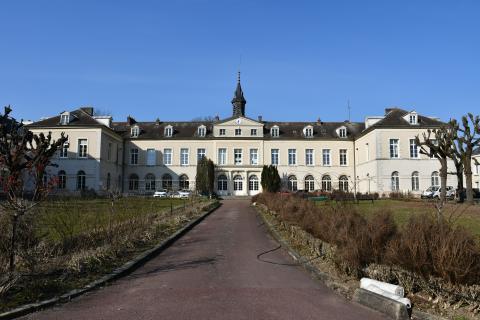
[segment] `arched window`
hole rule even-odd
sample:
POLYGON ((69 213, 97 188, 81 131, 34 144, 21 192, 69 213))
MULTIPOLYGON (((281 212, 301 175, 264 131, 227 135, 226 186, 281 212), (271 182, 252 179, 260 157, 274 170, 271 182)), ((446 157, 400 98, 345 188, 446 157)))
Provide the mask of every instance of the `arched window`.
POLYGON ((243 189, 243 180, 242 176, 238 175, 236 175, 233 180, 234 184, 234 191, 242 191, 243 189))
POLYGON ((252 191, 258 191, 259 189, 259 181, 257 176, 255 175, 253 175, 249 177, 249 190, 252 191))
POLYGON ((129 190, 135 191, 133 190, 138 190, 139 184, 139 180, 138 175, 134 174, 131 174, 129 177, 129 190))
POLYGON ((348 192, 349 191, 348 180, 347 176, 343 175, 339 177, 339 190, 344 192, 348 192))
POLYGON ((81 170, 77 172, 77 190, 84 190, 86 187, 86 175, 84 171, 81 170))
POLYGON ((57 184, 58 189, 66 189, 66 172, 64 170, 60 170, 58 173, 58 186, 57 184))
POLYGON ((332 190, 332 186, 331 177, 328 175, 324 175, 322 178, 322 190, 325 191, 330 191, 332 190))
POLYGON ((440 182, 439 173, 437 171, 433 171, 435 172, 432 172, 431 177, 431 185, 434 186, 440 186, 440 182))
POLYGON ((226 176, 222 174, 223 175, 219 175, 217 179, 217 190, 220 191, 227 191, 228 189, 227 177, 226 176))
POLYGON ((312 175, 309 175, 305 177, 304 184, 304 188, 305 190, 311 192, 309 191, 314 191, 315 187, 314 183, 314 179, 312 175))
POLYGON ((162 188, 167 190, 171 190, 172 188, 172 176, 169 174, 164 174, 162 177, 162 188))
POLYGON ((156 179, 155 175, 154 175, 150 173, 145 176, 145 190, 148 191, 155 191, 156 189, 156 183, 155 179, 156 179))
POLYGON ((185 190, 189 189, 189 179, 187 175, 183 174, 179 177, 179 187, 181 190, 185 190))
POLYGON ((107 190, 110 190, 111 182, 111 177, 110 173, 107 173, 107 177, 106 186, 107 190))
POLYGON ((394 191, 399 191, 399 173, 396 171, 392 173, 391 178, 391 190, 394 191))
POLYGON ((272 137, 278 137, 279 135, 279 127, 275 125, 276 126, 274 126, 270 129, 270 133, 272 137))
POLYGON ((419 173, 416 171, 415 170, 412 174, 411 179, 412 187, 412 191, 418 191, 419 189, 419 173))
POLYGON ((295 175, 292 175, 288 177, 288 182, 287 184, 288 190, 293 191, 297 191, 297 179, 295 175))

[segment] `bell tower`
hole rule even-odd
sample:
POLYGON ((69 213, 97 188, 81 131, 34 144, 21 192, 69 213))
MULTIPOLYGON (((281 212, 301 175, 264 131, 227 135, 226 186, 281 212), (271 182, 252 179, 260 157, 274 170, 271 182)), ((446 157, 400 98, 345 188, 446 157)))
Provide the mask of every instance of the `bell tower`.
POLYGON ((240 70, 238 73, 237 84, 237 86, 235 91, 234 96, 231 102, 233 106, 233 115, 234 117, 245 116, 245 107, 246 103, 240 81, 240 70))

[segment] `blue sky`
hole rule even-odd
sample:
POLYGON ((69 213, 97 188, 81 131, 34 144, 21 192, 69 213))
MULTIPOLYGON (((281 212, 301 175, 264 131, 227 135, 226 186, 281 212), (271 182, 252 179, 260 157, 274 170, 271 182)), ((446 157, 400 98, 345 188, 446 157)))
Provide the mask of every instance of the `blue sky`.
POLYGON ((313 121, 319 117, 325 121, 341 121, 348 118, 347 101, 350 99, 352 120, 362 121, 364 116, 382 114, 385 107, 398 106, 445 119, 480 110, 480 1, 386 1, 212 1, 202 0, 180 1, 39 1, 16 1, 0 1, 0 105, 12 104, 16 117, 35 120, 86 105, 110 112, 118 122, 130 114, 138 120, 190 120, 195 117, 219 115, 224 118, 231 115, 231 101, 241 57, 242 83, 247 101, 247 115, 254 118, 261 114, 265 120, 313 121))

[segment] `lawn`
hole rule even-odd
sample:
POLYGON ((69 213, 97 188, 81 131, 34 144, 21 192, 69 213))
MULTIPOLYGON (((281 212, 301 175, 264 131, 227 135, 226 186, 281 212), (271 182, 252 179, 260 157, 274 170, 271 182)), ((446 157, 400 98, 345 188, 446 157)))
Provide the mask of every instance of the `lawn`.
POLYGON ((54 242, 58 241, 67 234, 72 237, 82 233, 133 219, 141 218, 154 213, 159 214, 181 207, 190 205, 192 200, 179 199, 161 198, 128 197, 115 200, 112 206, 112 201, 108 199, 73 199, 63 200, 61 199, 42 203, 37 210, 37 229, 40 234, 45 237, 54 242))
MULTIPOLYGON (((436 213, 435 203, 427 200, 401 200, 381 199, 373 202, 367 201, 362 201, 358 204, 349 203, 347 205, 351 206, 367 217, 379 211, 388 211, 392 213, 395 221, 400 226, 404 225, 412 215, 422 212, 426 212, 435 215, 436 213)), ((463 227, 470 231, 480 239, 480 205, 468 205, 464 204, 448 203, 443 211, 446 218, 463 227)), ((330 202, 316 202, 320 206, 328 205, 337 206, 341 203, 330 202)))

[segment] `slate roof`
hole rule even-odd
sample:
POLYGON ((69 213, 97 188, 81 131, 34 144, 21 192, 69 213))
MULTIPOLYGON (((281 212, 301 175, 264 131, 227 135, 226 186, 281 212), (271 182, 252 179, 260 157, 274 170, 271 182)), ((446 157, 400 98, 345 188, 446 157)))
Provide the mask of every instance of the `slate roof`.
POLYGON ((70 126, 103 126, 90 115, 82 109, 78 109, 70 112, 70 123, 67 125, 60 125, 60 115, 41 120, 28 125, 28 127, 48 127, 63 126, 61 127, 70 126))
MULTIPOLYGON (((217 137, 214 139, 268 139, 277 140, 300 139, 325 140, 339 139, 344 140, 351 140, 360 136, 377 128, 408 128, 413 127, 403 117, 410 112, 398 108, 388 109, 388 112, 384 118, 373 125, 366 129, 364 122, 323 122, 319 121, 313 122, 290 122, 258 121, 251 119, 264 125, 263 137, 217 137), (313 127, 313 137, 307 138, 303 136, 303 129, 309 125, 313 127), (337 129, 343 126, 347 128, 347 138, 340 138, 337 133, 337 129), (278 126, 280 133, 279 137, 271 137, 270 130, 273 126, 278 126)), ((182 140, 191 139, 213 139, 213 128, 215 124, 219 124, 237 117, 230 117, 226 119, 209 121, 171 121, 138 122, 134 119, 130 117, 126 122, 112 122, 112 130, 125 139, 136 139, 140 140, 145 139, 151 140, 172 139, 178 139, 182 140), (140 133, 138 137, 132 138, 130 129, 136 125, 140 128, 140 133), (165 128, 169 125, 173 127, 173 137, 164 137, 165 128), (206 126, 206 133, 205 137, 198 136, 198 127, 202 125, 206 126)), ((60 115, 32 123, 29 127, 44 127, 93 126, 102 127, 103 125, 96 120, 87 111, 78 109, 69 113, 72 118, 68 125, 60 125, 60 115)), ((418 125, 415 127, 437 127, 443 124, 443 122, 427 117, 418 115, 418 125)))
POLYGON ((437 127, 446 124, 438 120, 418 114, 418 125, 412 125, 408 121, 403 118, 406 115, 411 112, 403 109, 397 108, 392 108, 390 109, 386 109, 386 114, 384 118, 379 121, 362 132, 362 135, 371 131, 378 128, 409 128, 413 127, 427 128, 437 127))

